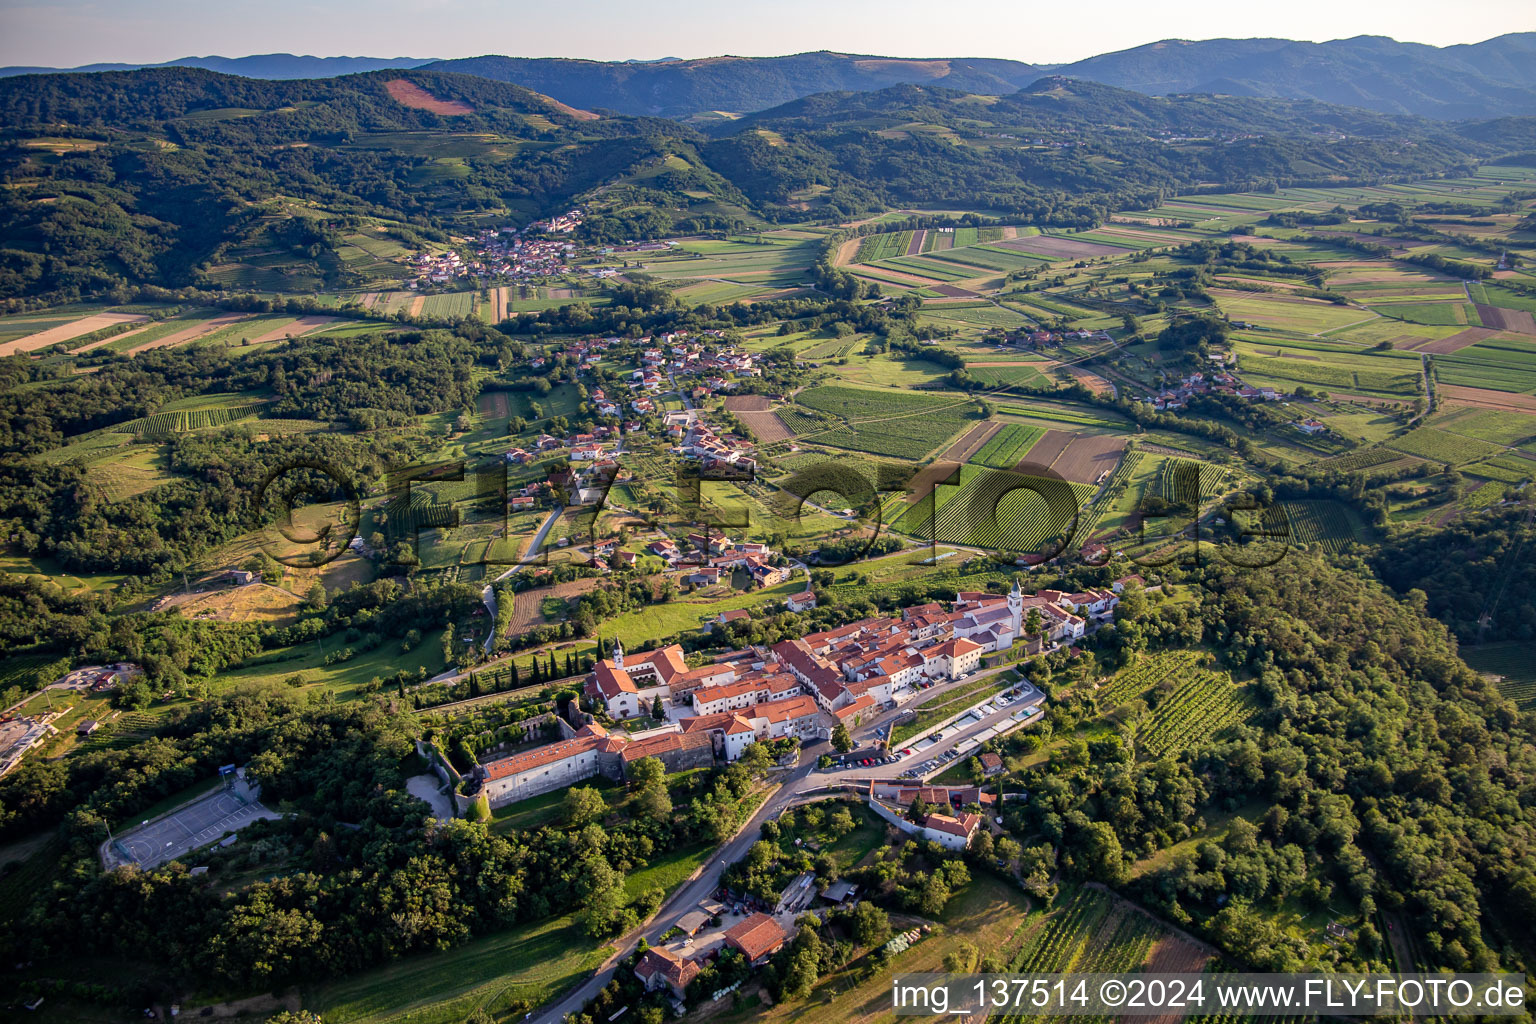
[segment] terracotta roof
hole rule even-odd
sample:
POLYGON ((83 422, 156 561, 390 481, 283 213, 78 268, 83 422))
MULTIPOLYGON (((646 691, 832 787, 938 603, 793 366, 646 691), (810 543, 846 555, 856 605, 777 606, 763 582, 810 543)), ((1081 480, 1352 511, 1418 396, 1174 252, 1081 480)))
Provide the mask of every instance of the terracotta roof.
POLYGON ((764 718, 771 722, 787 721, 818 714, 818 707, 812 698, 805 696, 794 696, 785 699, 758 704, 751 710, 752 716, 764 718))
POLYGON ((787 937, 775 919, 764 913, 756 913, 725 932, 724 941, 744 954, 749 960, 754 961, 775 951, 782 946, 787 937))
POLYGON ((982 649, 981 645, 964 638, 954 638, 939 646, 939 651, 942 655, 952 658, 960 657, 975 651, 982 649))
POLYGON ((873 706, 875 702, 872 696, 866 693, 858 697, 851 703, 835 712, 839 719, 845 719, 873 706))
POLYGON ((597 663, 594 669, 595 681, 599 693, 605 698, 610 699, 623 692, 637 693, 637 688, 625 670, 616 668, 611 661, 606 659, 597 663))
POLYGON ((491 761, 482 766, 486 780, 495 780, 515 775, 601 748, 611 749, 611 741, 620 738, 607 736, 606 730, 590 723, 579 731, 576 737, 491 761))
POLYGON ((635 973, 640 979, 648 984, 652 977, 659 975, 665 978, 671 986, 679 990, 686 987, 700 971, 700 965, 694 960, 684 958, 663 947, 652 947, 647 950, 635 967, 635 973))
POLYGON ((625 746, 621 755, 626 763, 650 756, 657 756, 678 751, 712 747, 708 734, 701 732, 686 733, 672 732, 657 735, 634 741, 625 746))
POLYGON ((980 823, 980 816, 970 813, 963 813, 956 817, 935 813, 927 816, 924 821, 924 827, 930 829, 968 838, 975 830, 980 823))
POLYGON ((701 703, 709 703, 723 699, 730 699, 757 692, 767 693, 769 688, 765 680, 757 679, 745 679, 738 681, 706 686, 695 692, 695 699, 701 703))
POLYGON ((728 711, 705 715, 685 718, 680 721, 681 730, 685 733, 708 732, 718 730, 730 734, 737 734, 745 732, 756 733, 750 725, 739 713, 728 711))

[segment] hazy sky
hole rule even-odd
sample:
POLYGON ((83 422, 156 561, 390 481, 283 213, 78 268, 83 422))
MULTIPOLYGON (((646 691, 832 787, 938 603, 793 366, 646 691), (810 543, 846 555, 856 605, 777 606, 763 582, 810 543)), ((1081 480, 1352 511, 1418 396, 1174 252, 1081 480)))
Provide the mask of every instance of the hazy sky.
POLYGON ((1041 63, 1063 62, 1166 38, 1276 36, 1319 41, 1368 33, 1438 45, 1473 42, 1508 32, 1536 29, 1532 0, 1296 0, 1264 5, 1246 0, 1098 0, 1094 2, 1019 0, 625 0, 332 0, 321 5, 287 0, 66 0, 0 0, 0 64, 67 66, 106 61, 146 63, 193 55, 235 56, 271 52, 331 55, 450 57, 495 54, 609 59, 780 54, 823 49, 903 56, 992 56, 1041 63))

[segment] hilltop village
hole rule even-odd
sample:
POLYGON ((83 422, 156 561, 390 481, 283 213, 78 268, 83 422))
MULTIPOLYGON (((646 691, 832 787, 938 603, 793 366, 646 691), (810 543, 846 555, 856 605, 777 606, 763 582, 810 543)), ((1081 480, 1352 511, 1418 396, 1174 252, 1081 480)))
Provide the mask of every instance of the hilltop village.
MULTIPOLYGON (((618 645, 588 676, 583 692, 588 712, 578 725, 561 720, 561 741, 485 762, 475 771, 472 792, 482 786, 491 808, 536 796, 600 774, 617 780, 628 776, 627 767, 640 758, 655 757, 671 772, 740 759, 752 743, 829 739, 840 726, 856 736, 881 713, 895 710, 932 683, 962 680, 976 673, 987 655, 1008 654, 1017 645, 1024 656, 1047 653, 1082 638, 1087 631, 1112 620, 1129 577, 1106 589, 1072 593, 1049 590, 1025 595, 1016 583, 1007 595, 959 592, 949 609, 936 602, 904 609, 899 617, 870 618, 791 640, 719 654, 706 664, 690 667, 679 644, 631 654, 618 645), (629 734, 617 726, 648 715, 666 723, 629 734)), ((794 608, 814 606, 814 595, 808 593, 794 608)))

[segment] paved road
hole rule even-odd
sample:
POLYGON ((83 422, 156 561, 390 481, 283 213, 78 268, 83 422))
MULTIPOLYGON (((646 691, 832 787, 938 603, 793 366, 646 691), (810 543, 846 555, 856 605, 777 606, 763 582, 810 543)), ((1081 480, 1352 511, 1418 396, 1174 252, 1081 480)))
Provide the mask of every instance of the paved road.
POLYGON ((497 582, 510 576, 525 565, 531 563, 537 556, 549 532, 559 517, 565 510, 563 506, 557 505, 536 533, 529 547, 518 563, 512 566, 495 578, 492 582, 497 582))

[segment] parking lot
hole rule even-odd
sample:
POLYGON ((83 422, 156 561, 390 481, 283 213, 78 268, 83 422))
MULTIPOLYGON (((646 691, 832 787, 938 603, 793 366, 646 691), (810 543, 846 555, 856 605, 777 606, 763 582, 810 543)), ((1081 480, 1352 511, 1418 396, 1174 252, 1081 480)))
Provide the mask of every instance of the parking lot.
POLYGON ((988 739, 1011 730, 1035 714, 1042 697, 1031 685, 1022 682, 1020 691, 995 696, 960 714, 955 721, 897 749, 896 757, 909 765, 900 773, 899 778, 921 780, 933 775, 955 761, 966 757, 988 739))

